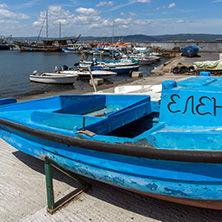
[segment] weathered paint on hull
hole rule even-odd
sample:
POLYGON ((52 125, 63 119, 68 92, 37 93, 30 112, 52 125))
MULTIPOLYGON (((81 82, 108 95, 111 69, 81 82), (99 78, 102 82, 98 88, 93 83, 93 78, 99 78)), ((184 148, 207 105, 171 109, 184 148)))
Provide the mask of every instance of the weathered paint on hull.
POLYGON ((30 155, 40 158, 41 153, 46 155, 66 168, 78 174, 112 185, 138 193, 149 196, 177 203, 206 208, 217 209, 222 210, 222 179, 221 170, 222 164, 189 163, 185 162, 159 160, 120 155, 85 149, 42 139, 3 127, 0 130, 0 137, 19 150, 30 155))

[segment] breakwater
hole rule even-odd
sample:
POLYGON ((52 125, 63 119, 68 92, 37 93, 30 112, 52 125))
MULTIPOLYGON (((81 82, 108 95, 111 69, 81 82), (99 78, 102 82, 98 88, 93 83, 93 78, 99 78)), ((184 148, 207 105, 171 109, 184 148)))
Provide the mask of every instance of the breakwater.
POLYGON ((156 48, 162 51, 166 50, 167 51, 177 51, 184 47, 191 46, 196 46, 198 47, 200 52, 222 52, 222 41, 214 42, 205 42, 187 41, 174 41, 170 42, 154 42, 142 43, 141 45, 148 47, 156 48))

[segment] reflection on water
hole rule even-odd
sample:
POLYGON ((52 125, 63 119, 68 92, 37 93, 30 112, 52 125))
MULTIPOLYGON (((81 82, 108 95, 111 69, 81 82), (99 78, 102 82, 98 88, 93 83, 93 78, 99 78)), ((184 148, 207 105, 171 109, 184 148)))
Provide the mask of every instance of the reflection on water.
MULTIPOLYGON (((72 54, 61 52, 30 52, 8 51, 0 51, 1 56, 0 65, 0 98, 16 97, 23 95, 28 95, 53 91, 62 91, 74 89, 78 88, 85 88, 89 86, 88 81, 84 81, 78 80, 72 85, 61 85, 45 84, 30 82, 29 80, 29 76, 34 70, 38 70, 40 72, 54 72, 55 66, 59 67, 65 65, 71 67, 80 60, 80 54, 72 54)), ((154 64, 150 66, 144 66, 140 67, 140 71, 145 75, 151 71, 155 67, 166 61, 165 59, 161 59, 161 62, 154 64)), ((110 81, 116 81, 128 78, 130 77, 127 75, 119 75, 114 78, 110 81)), ((93 58, 89 56, 89 59, 93 58)))

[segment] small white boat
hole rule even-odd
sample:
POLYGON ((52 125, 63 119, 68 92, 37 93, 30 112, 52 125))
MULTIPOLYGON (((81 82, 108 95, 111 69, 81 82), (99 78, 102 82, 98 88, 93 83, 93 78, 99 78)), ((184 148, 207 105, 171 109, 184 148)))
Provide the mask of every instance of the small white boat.
POLYGON ((74 74, 69 74, 51 73, 39 73, 36 71, 34 71, 32 75, 29 76, 30 81, 34 82, 50 84, 73 84, 76 80, 78 76, 79 75, 72 73, 74 74))
POLYGON ((70 53, 79 54, 80 53, 79 50, 72 47, 68 47, 66 48, 62 48, 62 51, 66 53, 70 53))
MULTIPOLYGON (((75 70, 67 70, 59 71, 60 74, 66 74, 77 75, 82 79, 89 79, 90 77, 90 72, 88 70, 84 69, 79 69, 75 70)), ((107 79, 113 77, 114 77, 118 74, 117 73, 112 71, 96 70, 92 70, 91 73, 94 79, 95 78, 100 78, 107 79)))
POLYGON ((110 90, 104 90, 96 92, 95 94, 107 94, 124 95, 150 95, 153 101, 158 101, 161 99, 162 85, 125 85, 121 86, 116 86, 111 93, 110 90))
POLYGON ((140 65, 148 65, 154 63, 156 63, 159 59, 160 61, 160 58, 156 56, 145 55, 141 54, 142 55, 135 55, 134 57, 132 56, 133 59, 138 60, 140 65))

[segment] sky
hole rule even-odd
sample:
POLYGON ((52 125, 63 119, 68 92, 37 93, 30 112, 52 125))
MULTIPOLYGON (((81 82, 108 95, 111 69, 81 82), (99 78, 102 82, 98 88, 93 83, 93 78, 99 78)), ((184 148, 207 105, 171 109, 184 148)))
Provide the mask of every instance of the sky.
POLYGON ((187 33, 222 34, 222 0, 129 0, 114 0, 112 1, 86 0, 0 0, 0 36, 26 37, 33 36, 38 36, 42 27, 41 37, 46 37, 46 32, 45 23, 46 11, 48 11, 48 37, 59 37, 59 24, 61 24, 61 33, 62 37, 75 35, 90 36, 112 36, 112 30, 115 36, 121 36, 138 34, 151 35, 178 34, 187 33))

